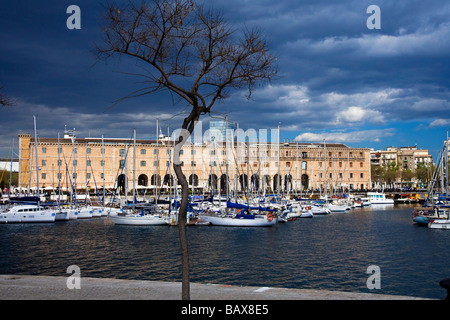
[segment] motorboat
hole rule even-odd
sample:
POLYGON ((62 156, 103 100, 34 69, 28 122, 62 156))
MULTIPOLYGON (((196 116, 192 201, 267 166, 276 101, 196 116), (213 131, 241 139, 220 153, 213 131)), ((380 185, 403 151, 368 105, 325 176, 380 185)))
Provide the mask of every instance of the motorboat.
POLYGON ((386 197, 385 193, 375 192, 368 192, 367 195, 371 204, 373 205, 380 204, 394 204, 394 200, 386 197))
POLYGON ((56 209, 50 208, 45 208, 39 205, 26 204, 28 205, 19 205, 13 206, 6 211, 0 213, 0 223, 35 223, 54 222, 56 215, 56 209))

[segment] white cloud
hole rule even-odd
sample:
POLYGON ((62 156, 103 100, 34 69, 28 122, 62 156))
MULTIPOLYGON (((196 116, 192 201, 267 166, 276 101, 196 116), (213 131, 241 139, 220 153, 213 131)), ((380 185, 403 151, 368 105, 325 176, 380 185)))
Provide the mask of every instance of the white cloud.
POLYGON ((430 127, 448 126, 450 126, 450 119, 437 119, 435 120, 430 123, 430 127))
POLYGON ((442 40, 450 38, 450 23, 446 22, 434 29, 425 28, 416 30, 414 33, 407 33, 401 28, 396 35, 378 34, 363 34, 359 37, 337 36, 329 37, 316 40, 308 39, 297 39, 296 41, 288 43, 288 48, 292 49, 297 48, 301 48, 308 51, 313 54, 326 55, 332 53, 352 53, 369 57, 372 56, 384 57, 418 55, 425 55, 429 56, 447 54, 450 49, 450 43, 442 40))
POLYGON ((295 140, 301 142, 321 142, 325 139, 327 142, 348 143, 352 143, 365 141, 376 142, 381 141, 382 138, 389 137, 394 135, 393 129, 380 129, 368 130, 345 132, 330 132, 318 133, 306 132, 295 137, 295 140))
POLYGON ((362 122, 360 123, 367 122, 377 124, 384 124, 385 120, 383 114, 376 110, 365 109, 361 107, 356 106, 352 106, 338 113, 337 117, 337 121, 343 121, 352 123, 357 122, 362 122))

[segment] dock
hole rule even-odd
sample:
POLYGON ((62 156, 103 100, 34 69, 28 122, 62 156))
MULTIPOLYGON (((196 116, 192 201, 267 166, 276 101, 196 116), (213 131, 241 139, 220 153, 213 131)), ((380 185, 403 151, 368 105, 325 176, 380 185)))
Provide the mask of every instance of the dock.
MULTIPOLYGON (((69 289, 67 283, 69 276, 4 275, 0 275, 0 300, 181 300, 181 282, 175 282, 130 280, 103 278, 80 278, 80 288, 69 289)), ((363 293, 305 289, 295 289, 271 287, 256 287, 215 284, 191 283, 191 300, 228 300, 232 301, 243 300, 330 300, 431 300, 427 298, 370 293, 363 293)), ((446 293, 443 291, 443 299, 446 293)))

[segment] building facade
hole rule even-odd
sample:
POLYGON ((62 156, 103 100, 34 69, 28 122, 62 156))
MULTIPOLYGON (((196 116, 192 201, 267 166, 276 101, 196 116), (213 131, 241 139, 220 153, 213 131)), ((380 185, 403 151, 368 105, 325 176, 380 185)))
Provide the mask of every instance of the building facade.
MULTIPOLYGON (((385 167, 394 166, 398 168, 398 174, 394 182, 402 184, 402 172, 408 171, 415 172, 419 166, 428 167, 433 164, 433 160, 427 149, 418 149, 417 146, 413 146, 401 147, 399 148, 391 146, 386 148, 386 150, 378 150, 376 151, 372 150, 370 154, 371 160, 371 164, 374 166, 380 166, 385 167)), ((410 181, 417 184, 418 178, 414 178, 410 181)), ((380 187, 375 185, 372 187, 380 187)))
MULTIPOLYGON (((370 164, 370 148, 350 148, 344 144, 282 143, 260 143, 240 142, 236 140, 225 142, 217 141, 192 144, 188 142, 181 149, 180 158, 183 163, 183 170, 192 192, 199 193, 214 190, 221 193, 237 191, 242 192, 266 193, 281 192, 289 194, 311 190, 325 190, 329 193, 336 190, 363 190, 371 187, 370 164)), ((91 194, 104 187, 110 192, 117 188, 129 190, 136 189, 140 193, 151 194, 166 192, 177 183, 172 167, 172 158, 174 142, 166 137, 160 137, 158 141, 154 140, 106 139, 98 138, 78 138, 67 132, 62 138, 38 138, 36 167, 36 140, 27 134, 19 135, 20 146, 19 155, 19 185, 22 189, 35 188, 39 178, 39 187, 48 190, 54 190, 59 186, 68 192, 74 184, 80 194, 87 189, 91 194)))

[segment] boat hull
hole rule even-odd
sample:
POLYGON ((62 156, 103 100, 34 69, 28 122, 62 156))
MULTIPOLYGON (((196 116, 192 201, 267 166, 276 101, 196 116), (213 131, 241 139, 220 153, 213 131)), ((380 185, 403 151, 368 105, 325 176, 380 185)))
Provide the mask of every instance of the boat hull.
POLYGON ((110 216, 110 219, 115 223, 113 224, 122 225, 134 225, 149 226, 166 225, 168 224, 166 220, 162 218, 158 217, 150 216, 131 215, 125 216, 113 215, 115 216, 110 216))
POLYGON ((220 217, 220 216, 203 216, 199 216, 203 221, 208 222, 212 225, 218 226, 241 227, 270 227, 276 225, 277 221, 277 217, 274 217, 270 222, 266 217, 262 218, 247 219, 243 218, 220 217))
POLYGON ((428 225, 428 228, 433 229, 437 229, 450 230, 450 219, 438 219, 434 220, 431 220, 428 225))

